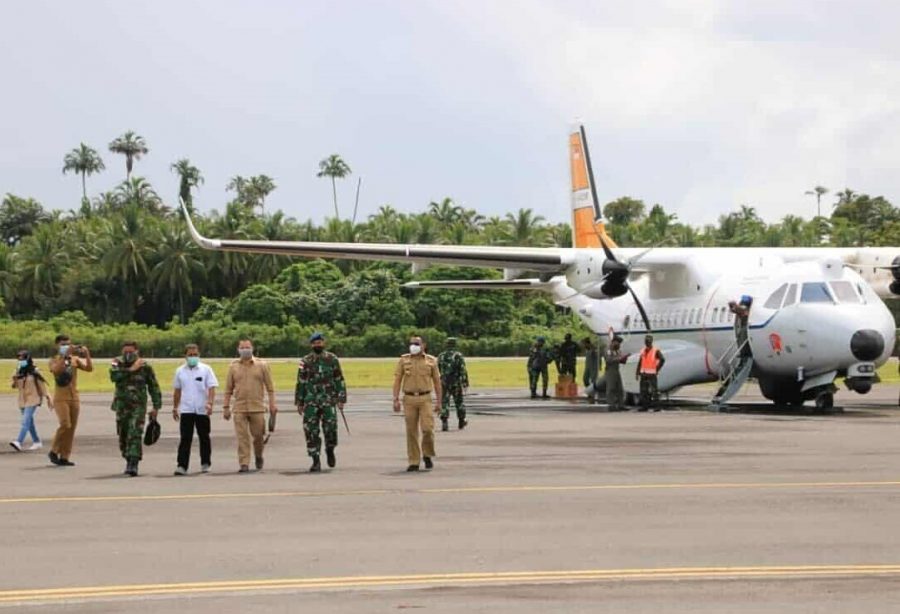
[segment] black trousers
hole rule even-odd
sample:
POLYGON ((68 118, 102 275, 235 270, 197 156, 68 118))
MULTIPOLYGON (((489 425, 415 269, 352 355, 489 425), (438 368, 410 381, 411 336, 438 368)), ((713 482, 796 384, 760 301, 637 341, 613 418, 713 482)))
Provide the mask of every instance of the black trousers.
POLYGON ((180 440, 177 457, 177 466, 187 469, 189 465, 194 429, 196 429, 199 441, 201 465, 211 465, 210 419, 208 415, 186 414, 180 414, 180 440))

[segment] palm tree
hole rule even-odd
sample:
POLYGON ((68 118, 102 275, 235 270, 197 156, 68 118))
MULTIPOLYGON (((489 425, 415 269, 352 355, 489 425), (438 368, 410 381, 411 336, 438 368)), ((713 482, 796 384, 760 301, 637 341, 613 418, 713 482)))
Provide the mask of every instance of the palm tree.
POLYGON ((448 225, 452 224, 460 219, 464 212, 463 208, 456 205, 451 198, 446 197, 439 203, 433 201, 428 204, 428 213, 443 225, 448 225))
POLYGON ((109 145, 110 151, 115 153, 124 154, 126 161, 126 180, 130 179, 134 160, 139 160, 143 154, 147 154, 149 150, 143 137, 134 133, 132 130, 127 132, 113 140, 109 145))
POLYGON ((335 218, 339 220, 339 216, 336 193, 336 187, 335 178, 343 178, 352 173, 351 169, 341 157, 337 154, 333 154, 319 162, 319 171, 316 176, 320 178, 323 177, 330 177, 333 189, 333 198, 335 214, 335 218))
POLYGON ((193 212, 191 189, 198 186, 205 181, 199 169, 191 164, 188 158, 183 158, 170 165, 170 169, 179 175, 180 179, 179 190, 179 196, 190 212, 193 212))
POLYGON ((97 151, 82 142, 78 148, 74 149, 67 154, 64 159, 63 174, 73 172, 81 174, 82 178, 83 196, 82 201, 87 203, 86 188, 86 176, 97 173, 105 169, 105 166, 97 151))
POLYGON ((820 204, 821 202, 821 197, 829 191, 828 189, 822 186, 817 185, 811 190, 806 191, 804 195, 812 195, 816 196, 817 204, 817 217, 821 216, 820 204))
POLYGON ((507 242, 519 246, 538 246, 544 244, 547 232, 547 228, 540 224, 545 220, 541 215, 534 215, 533 210, 529 209, 519 209, 515 215, 510 213, 506 215, 506 220, 508 224, 508 229, 506 237, 507 242))
POLYGON ((159 229, 155 242, 155 252, 159 259, 151 271, 150 282, 158 294, 177 297, 180 321, 185 325, 186 319, 184 297, 193 293, 194 282, 203 276, 205 269, 199 256, 197 247, 183 227, 166 224, 159 229))
POLYGON ((61 223, 52 222, 39 225, 33 234, 24 240, 15 255, 15 267, 18 278, 21 282, 20 295, 37 304, 43 303, 48 299, 56 297, 63 279, 67 260, 64 256, 65 236, 61 223))
POLYGON ((264 211, 264 203, 265 199, 276 187, 274 180, 266 175, 262 175, 254 176, 249 179, 248 186, 248 191, 251 196, 254 205, 259 207, 264 211))
POLYGON ((162 201, 149 182, 144 177, 134 177, 121 183, 116 189, 115 193, 119 208, 126 208, 133 205, 143 211, 154 213, 160 212, 162 201))

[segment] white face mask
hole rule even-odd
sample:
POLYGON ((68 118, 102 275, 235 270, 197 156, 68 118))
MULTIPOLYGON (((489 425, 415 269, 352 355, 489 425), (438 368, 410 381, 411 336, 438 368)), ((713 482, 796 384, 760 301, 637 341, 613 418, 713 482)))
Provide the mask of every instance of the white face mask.
POLYGON ((252 348, 242 348, 238 350, 240 358, 247 359, 252 358, 253 352, 252 348))
POLYGON ((421 353, 422 349, 421 345, 409 345, 409 350, 412 355, 417 355, 421 353))

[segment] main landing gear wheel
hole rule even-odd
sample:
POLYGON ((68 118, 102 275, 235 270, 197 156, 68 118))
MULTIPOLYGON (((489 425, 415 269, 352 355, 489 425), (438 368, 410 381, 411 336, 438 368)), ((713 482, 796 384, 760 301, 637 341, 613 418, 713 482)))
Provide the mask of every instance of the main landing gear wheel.
POLYGON ((819 410, 831 410, 834 406, 834 398, 833 393, 829 392, 820 392, 815 398, 815 407, 819 410))

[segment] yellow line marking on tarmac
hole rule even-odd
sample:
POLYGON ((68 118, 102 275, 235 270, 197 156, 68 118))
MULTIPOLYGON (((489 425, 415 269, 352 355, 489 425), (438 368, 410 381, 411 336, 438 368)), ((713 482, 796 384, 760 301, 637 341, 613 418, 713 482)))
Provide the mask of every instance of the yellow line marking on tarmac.
POLYGON ((900 486, 900 481, 836 481, 832 482, 768 482, 678 483, 614 484, 579 485, 527 485, 401 489, 379 489, 304 491, 164 494, 154 495, 110 495, 0 498, 0 504, 111 502, 234 499, 303 497, 330 497, 417 494, 460 494, 473 493, 477 494, 531 492, 562 492, 683 489, 742 489, 839 488, 894 487, 900 486))
POLYGON ((465 585, 591 582, 614 580, 668 580, 685 579, 708 580, 722 578, 732 579, 817 577, 822 576, 875 576, 900 574, 900 564, 869 564, 865 565, 820 565, 642 568, 505 572, 447 573, 430 574, 271 579, 267 580, 237 580, 182 583, 94 586, 0 591, 0 603, 15 603, 113 598, 196 594, 222 592, 273 591, 312 591, 326 589, 365 589, 369 588, 465 585))

